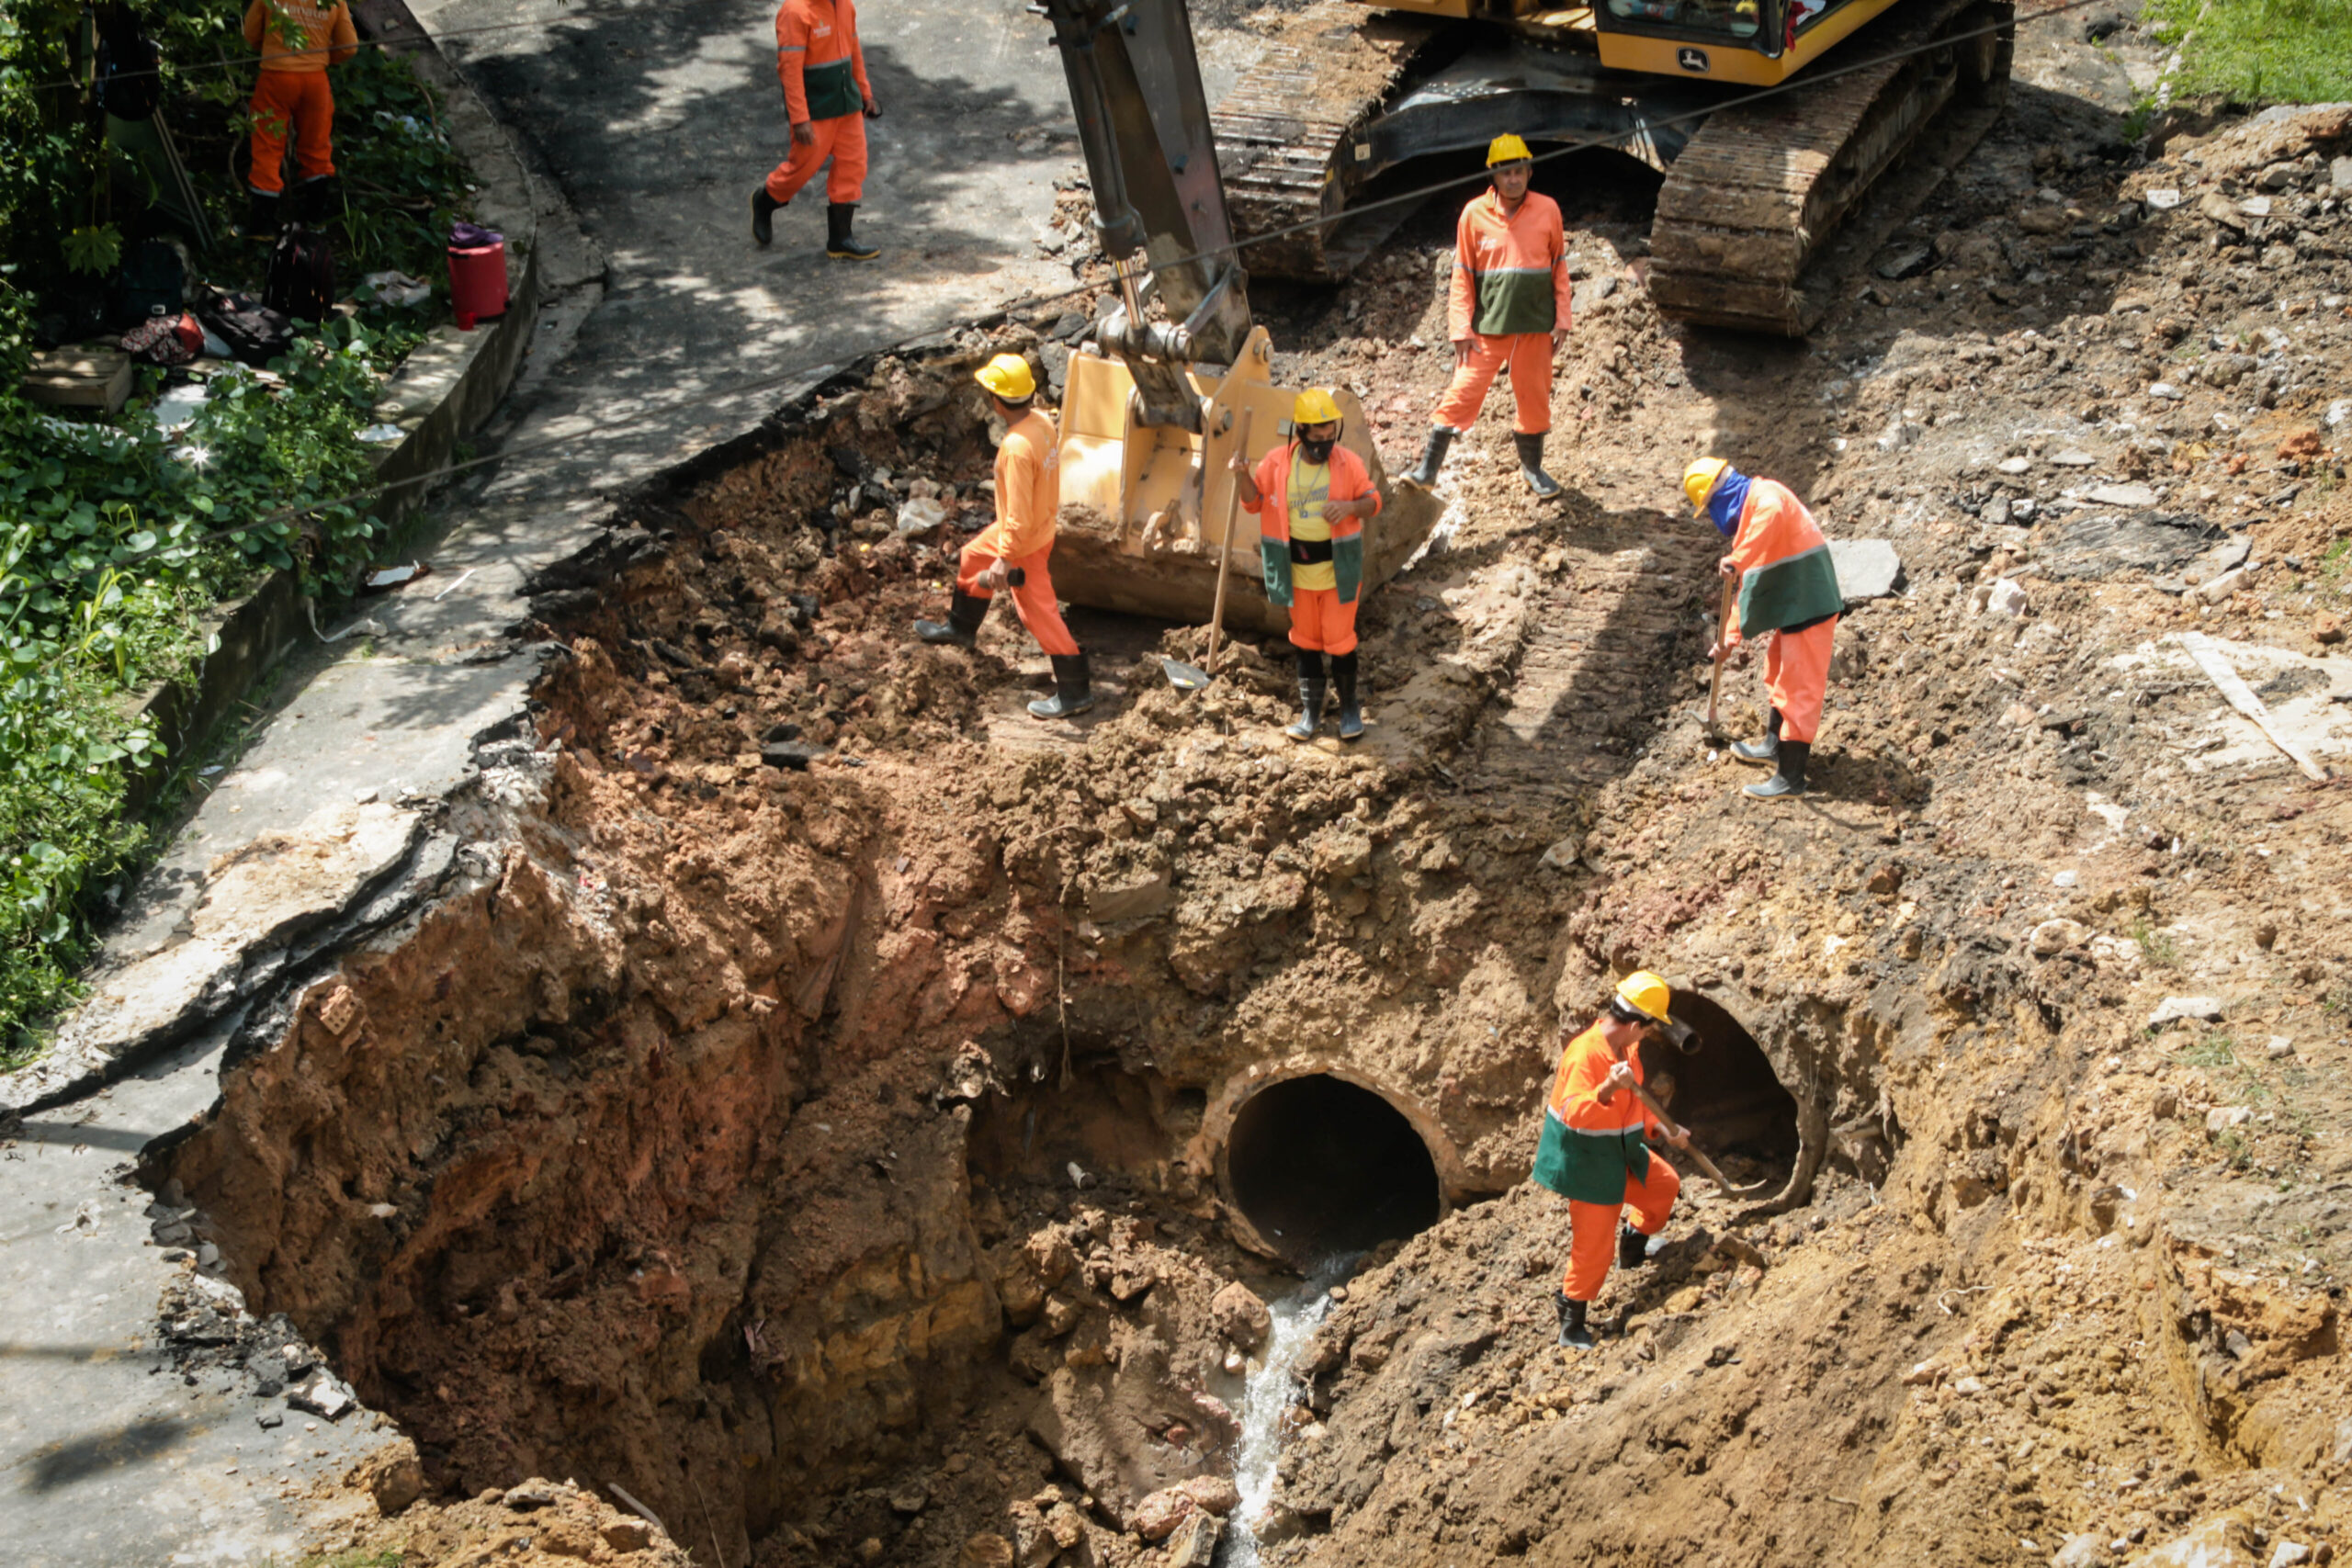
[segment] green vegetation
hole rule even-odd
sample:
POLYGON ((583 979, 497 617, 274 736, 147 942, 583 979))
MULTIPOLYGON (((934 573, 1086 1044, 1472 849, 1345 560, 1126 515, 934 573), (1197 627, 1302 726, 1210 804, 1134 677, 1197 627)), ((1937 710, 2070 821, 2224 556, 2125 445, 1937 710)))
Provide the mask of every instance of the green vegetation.
POLYGON ((2233 1040, 2227 1034, 2212 1033, 2180 1048, 2177 1054, 2180 1061, 2188 1066, 2211 1069, 2235 1066, 2237 1063, 2233 1040))
POLYGON ((2324 103, 2352 99, 2352 8, 2340 0, 2148 0, 2143 15, 2165 43, 2174 43, 2194 29, 2172 89, 2177 97, 2218 93, 2237 103, 2324 103))
MULTIPOLYGON (((155 229, 154 186, 140 164, 97 135, 77 62, 81 7, 65 0, 10 0, 0 7, 0 1070, 34 1055, 42 1021, 74 997, 74 971, 88 953, 91 899, 130 867, 147 834, 121 813, 132 771, 163 765, 161 742, 136 717, 140 693, 189 675, 204 652, 201 616, 272 570, 295 570, 312 591, 338 592, 374 549, 380 527, 349 499, 373 473, 356 434, 369 420, 382 378, 422 336, 424 314, 368 306, 357 320, 331 320, 264 371, 234 368, 214 376, 191 424, 167 436, 151 416, 167 373, 144 367, 132 401, 112 420, 65 416, 17 397, 38 313, 64 293, 98 291, 129 242, 155 229)), ((441 247, 464 187, 464 170, 440 135, 433 99, 403 62, 367 49, 334 73, 337 158, 346 209, 327 224, 345 288, 366 271, 393 266, 438 282, 441 247)), ((243 0, 173 6, 137 5, 163 53, 163 111, 216 234, 198 268, 214 285, 256 291, 266 252, 231 234, 243 198, 231 159, 249 130, 243 105, 253 81, 240 31, 243 0)))
POLYGON ((2147 961, 2160 967, 2177 968, 2179 962, 2178 942, 2173 936, 2154 927, 2145 918, 2134 919, 2130 933, 2147 961))

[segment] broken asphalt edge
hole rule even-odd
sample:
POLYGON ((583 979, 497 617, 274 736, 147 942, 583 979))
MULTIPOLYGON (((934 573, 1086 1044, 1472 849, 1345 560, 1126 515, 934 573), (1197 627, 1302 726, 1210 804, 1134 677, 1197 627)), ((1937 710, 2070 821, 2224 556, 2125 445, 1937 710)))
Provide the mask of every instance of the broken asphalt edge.
MULTIPOLYGON (((467 773, 443 795, 419 802, 421 833, 404 858, 372 878, 299 932, 275 934, 243 953, 233 979, 206 987, 169 1021, 114 1051, 63 1057, 56 1051, 0 1080, 0 1114, 33 1112, 73 1102, 154 1061, 243 1011, 221 1058, 222 1073, 251 1055, 274 1027, 282 1029, 302 988, 332 969, 343 953, 424 904, 447 879, 456 841, 430 830, 431 820, 480 773, 486 750, 527 741, 532 699, 526 694, 515 707, 469 738, 467 773)), ((579 548, 541 563, 526 577, 525 592, 531 596, 598 587, 629 565, 628 554, 613 547, 631 534, 651 537, 630 512, 684 521, 674 502, 709 479, 782 446, 821 414, 827 399, 862 386, 886 357, 968 355, 976 365, 988 349, 969 339, 1020 319, 1051 317, 1055 307, 1024 312, 1016 306, 876 348, 845 362, 820 364, 781 389, 779 405, 752 427, 625 486, 605 507, 609 522, 579 548)), ((547 628, 528 617, 506 628, 511 637, 545 637, 547 628)), ((527 658, 560 657, 561 644, 544 642, 517 649, 527 658)), ((288 581, 280 612, 290 617, 302 606, 288 581)), ((248 668, 247 684, 275 661, 261 656, 248 668)), ((191 908, 202 896, 209 879, 183 895, 191 908)), ((185 1134, 175 1133, 143 1151, 150 1156, 185 1134)), ((222 700, 224 709, 244 692, 242 684, 222 700)))

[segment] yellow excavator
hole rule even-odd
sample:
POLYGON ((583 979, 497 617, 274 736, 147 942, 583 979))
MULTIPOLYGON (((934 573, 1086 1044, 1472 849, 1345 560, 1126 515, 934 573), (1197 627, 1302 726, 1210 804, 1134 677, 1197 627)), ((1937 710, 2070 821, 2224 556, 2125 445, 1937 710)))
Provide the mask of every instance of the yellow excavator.
POLYGON ((1325 280, 1345 276, 1411 210, 1408 204, 1371 205, 1419 159, 1476 149, 1505 130, 1531 141, 1609 144, 1661 172, 1645 284, 1662 313, 1679 321, 1795 336, 1815 325, 1850 262, 1867 254, 1988 129, 2005 96, 2013 51, 2014 0, 1321 0, 1295 16, 1218 108, 1211 123, 1247 265, 1257 274, 1325 280), (1878 191, 1882 176, 1908 154, 1900 191, 1878 191), (1787 82, 1794 90, 1741 103, 1787 82))

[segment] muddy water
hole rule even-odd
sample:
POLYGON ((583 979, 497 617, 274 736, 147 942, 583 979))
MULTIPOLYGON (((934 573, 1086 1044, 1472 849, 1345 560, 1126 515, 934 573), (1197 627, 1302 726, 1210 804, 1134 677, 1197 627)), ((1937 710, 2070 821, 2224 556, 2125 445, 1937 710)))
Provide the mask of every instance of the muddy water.
POLYGON ((1260 1558, 1255 1529, 1265 1520, 1277 1486, 1277 1463, 1283 1437, 1284 1416, 1300 1403, 1299 1363, 1331 1304, 1330 1289, 1347 1279, 1362 1260, 1363 1254, 1351 1254, 1321 1266, 1285 1295, 1267 1302, 1272 1324, 1262 1356, 1247 1375, 1240 1416, 1241 1436, 1236 1450, 1235 1482, 1240 1501, 1216 1558, 1217 1568, 1258 1568, 1260 1558))

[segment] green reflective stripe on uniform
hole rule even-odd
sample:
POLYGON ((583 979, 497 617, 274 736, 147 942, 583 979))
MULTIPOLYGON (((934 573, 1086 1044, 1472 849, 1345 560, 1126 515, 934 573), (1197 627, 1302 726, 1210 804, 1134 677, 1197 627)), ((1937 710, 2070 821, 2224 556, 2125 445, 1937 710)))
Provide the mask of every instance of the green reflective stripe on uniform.
POLYGON ((1826 543, 1747 571, 1743 580, 1738 603, 1738 628, 1743 637, 1843 613, 1845 604, 1826 543))
POLYGON ((1264 591, 1269 601, 1277 605, 1288 607, 1293 600, 1288 543, 1269 538, 1261 534, 1261 541, 1264 591))
POLYGON ((1334 575, 1338 599, 1342 603, 1355 604, 1361 587, 1363 564, 1363 536, 1360 533, 1352 536, 1334 537, 1332 541, 1334 575))
POLYGON ((1509 268, 1482 271, 1476 276, 1476 307, 1472 326, 1481 336, 1551 332, 1557 321, 1552 268, 1509 268))
POLYGON ((1536 1183, 1572 1201, 1612 1204, 1623 1201, 1626 1180, 1646 1176, 1650 1153, 1640 1128, 1588 1133, 1568 1127, 1547 1111, 1532 1176, 1536 1183))
POLYGON ((854 78, 853 61, 846 56, 839 60, 807 66, 804 70, 804 85, 811 121, 855 115, 863 112, 863 98, 854 78))

